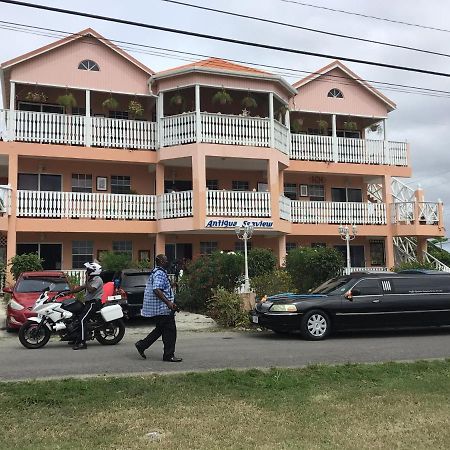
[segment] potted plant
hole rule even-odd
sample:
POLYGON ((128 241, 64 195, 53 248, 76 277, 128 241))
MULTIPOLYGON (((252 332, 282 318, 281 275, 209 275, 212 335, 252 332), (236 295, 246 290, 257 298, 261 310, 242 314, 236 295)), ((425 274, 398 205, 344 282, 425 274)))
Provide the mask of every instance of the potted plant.
POLYGON ((77 103, 75 98, 72 93, 69 92, 63 95, 62 95, 57 98, 57 103, 64 107, 65 108, 67 113, 71 113, 72 109, 72 108, 77 106, 77 103))
POLYGON ((370 126, 370 130, 373 132, 379 132, 381 129, 381 127, 379 123, 375 124, 374 124, 370 126))
POLYGON ((117 110, 119 107, 119 103, 111 94, 109 97, 102 102, 102 107, 106 110, 117 110))
POLYGON ((223 88, 222 89, 216 92, 212 98, 212 102, 215 103, 219 103, 222 105, 231 104, 233 100, 230 94, 223 88))
POLYGON ((348 131, 353 131, 357 130, 357 126, 356 122, 352 121, 345 121, 344 124, 344 129, 348 131))
POLYGON ((26 94, 25 99, 25 100, 35 102, 47 102, 48 98, 48 96, 43 92, 34 91, 30 91, 26 94))
POLYGON ((128 111, 132 117, 142 117, 144 113, 144 109, 141 103, 136 100, 130 100, 129 104, 128 105, 128 111))
POLYGON ((242 100, 241 103, 244 108, 254 109, 258 106, 256 101, 255 98, 248 93, 242 100))
POLYGON ((324 120, 320 119, 322 120, 317 120, 317 123, 320 134, 324 135, 323 134, 328 130, 328 122, 324 120))

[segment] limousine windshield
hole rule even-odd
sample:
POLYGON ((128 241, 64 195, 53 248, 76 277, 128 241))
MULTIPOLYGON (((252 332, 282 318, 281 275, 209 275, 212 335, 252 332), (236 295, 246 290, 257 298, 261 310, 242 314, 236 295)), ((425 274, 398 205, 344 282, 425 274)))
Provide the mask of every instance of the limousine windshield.
POLYGON ((348 277, 338 277, 328 280, 319 286, 310 293, 317 294, 336 295, 344 293, 352 287, 355 282, 354 278, 346 276, 348 277))

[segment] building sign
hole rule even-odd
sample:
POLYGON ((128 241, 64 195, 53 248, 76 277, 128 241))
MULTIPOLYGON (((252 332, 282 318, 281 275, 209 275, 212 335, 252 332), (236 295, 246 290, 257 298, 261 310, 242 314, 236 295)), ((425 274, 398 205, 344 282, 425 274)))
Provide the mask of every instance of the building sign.
POLYGON ((253 225, 254 228, 263 229, 269 229, 273 228, 273 221, 260 219, 206 219, 205 224, 205 228, 218 228, 233 229, 238 226, 247 225, 253 225))

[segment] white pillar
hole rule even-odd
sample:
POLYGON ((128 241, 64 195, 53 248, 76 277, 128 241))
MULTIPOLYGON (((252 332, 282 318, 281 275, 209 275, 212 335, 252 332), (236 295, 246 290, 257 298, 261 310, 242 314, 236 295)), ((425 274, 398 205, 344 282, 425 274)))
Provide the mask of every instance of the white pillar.
POLYGON ((332 116, 332 145, 333 161, 337 163, 339 159, 338 150, 337 138, 336 127, 336 116, 334 113, 332 116))
POLYGON ((16 123, 15 104, 15 95, 16 97, 15 83, 14 81, 10 81, 10 105, 9 109, 10 109, 8 125, 8 140, 10 141, 14 141, 15 139, 15 127, 16 123))
POLYGON ((200 104, 200 88, 199 84, 195 84, 195 102, 196 124, 196 141, 197 143, 201 142, 202 138, 201 133, 201 125, 200 104))
POLYGON ((286 109, 285 118, 285 124, 290 130, 290 113, 289 109, 286 109))
POLYGON ((159 143, 158 147, 160 148, 164 147, 164 135, 163 124, 164 110, 163 105, 164 97, 164 93, 160 92, 158 97, 157 100, 157 118, 159 143))
POLYGON ((390 165, 390 160, 389 147, 387 137, 386 123, 386 119, 383 119, 383 148, 384 162, 385 164, 390 165))
POLYGON ((91 108, 91 105, 90 90, 86 90, 85 95, 85 105, 86 109, 85 116, 85 144, 87 147, 91 147, 92 143, 92 121, 90 112, 91 108))
POLYGON ((269 116, 270 124, 269 143, 269 147, 274 148, 274 109, 273 96, 273 92, 269 92, 269 116))

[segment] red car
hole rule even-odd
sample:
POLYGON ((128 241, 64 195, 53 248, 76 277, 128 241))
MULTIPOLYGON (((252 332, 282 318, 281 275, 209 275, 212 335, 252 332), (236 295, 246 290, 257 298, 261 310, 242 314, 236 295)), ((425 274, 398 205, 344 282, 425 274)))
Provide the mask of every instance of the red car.
POLYGON ((3 291, 10 294, 11 298, 7 305, 7 312, 6 325, 8 330, 18 329, 29 317, 37 315, 30 310, 40 294, 45 288, 50 287, 53 294, 59 291, 70 289, 67 277, 62 271, 41 271, 39 272, 25 272, 21 274, 13 287, 5 287, 3 291))

